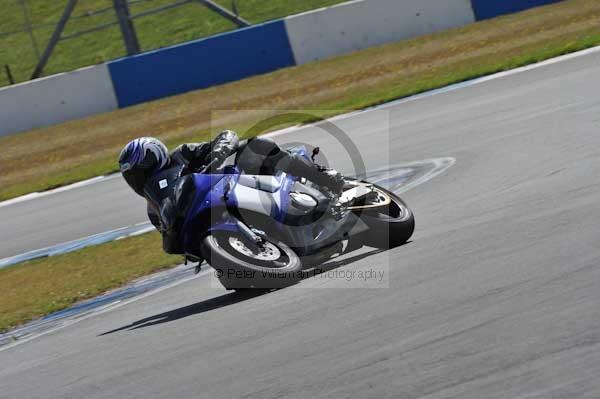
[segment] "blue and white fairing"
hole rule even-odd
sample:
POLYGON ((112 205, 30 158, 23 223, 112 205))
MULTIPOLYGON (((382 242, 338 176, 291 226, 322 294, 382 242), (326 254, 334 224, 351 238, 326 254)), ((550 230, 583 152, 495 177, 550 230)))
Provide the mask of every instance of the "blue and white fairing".
POLYGON ((236 229, 232 220, 217 214, 217 210, 225 210, 229 207, 234 207, 238 204, 234 195, 227 194, 236 183, 239 176, 239 171, 234 167, 225 167, 222 174, 205 174, 197 173, 193 174, 195 189, 195 194, 191 205, 188 211, 182 228, 184 247, 187 252, 193 253, 196 245, 195 241, 199 234, 204 235, 212 229, 219 229, 232 231, 236 229))
MULTIPOLYGON (((328 245, 332 242, 341 240, 348 235, 347 219, 336 221, 327 217, 321 217, 313 224, 310 217, 314 214, 326 215, 330 200, 317 190, 301 183, 295 176, 280 172, 274 176, 242 174, 236 166, 227 166, 221 170, 219 174, 194 174, 195 196, 189 209, 182 229, 184 247, 187 253, 193 254, 198 252, 199 239, 217 230, 240 233, 240 217, 247 213, 261 217, 263 225, 268 224, 269 228, 285 239, 292 248, 299 248, 300 252, 328 245), (315 209, 299 209, 297 204, 293 203, 290 193, 303 191, 315 199, 315 209)), ((307 149, 298 147, 294 152, 308 158, 307 149)), ((352 225, 357 223, 352 219, 352 225)))
POLYGON ((193 175, 196 190, 192 204, 187 213, 183 228, 184 247, 191 252, 197 245, 198 235, 203 236, 215 230, 238 231, 238 221, 235 215, 237 210, 242 210, 252 211, 281 222, 285 219, 285 211, 289 206, 289 193, 295 182, 294 177, 281 173, 276 176, 261 176, 241 175, 239 169, 234 166, 228 166, 223 169, 221 174, 203 174, 197 173, 193 175), (243 180, 243 184, 239 184, 240 179, 243 180))

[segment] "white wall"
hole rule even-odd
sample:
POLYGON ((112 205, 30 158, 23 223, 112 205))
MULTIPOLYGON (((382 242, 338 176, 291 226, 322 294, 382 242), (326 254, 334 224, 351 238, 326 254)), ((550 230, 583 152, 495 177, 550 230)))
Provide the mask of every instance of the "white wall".
POLYGON ((470 0, 358 0, 328 8, 309 12, 285 18, 287 32, 297 65, 324 58, 390 42, 397 41, 468 24, 474 22, 475 18, 470 0))
POLYGON ((91 115, 116 109, 117 103, 112 83, 107 66, 103 64, 84 68, 74 71, 51 76, 11 86, 0 88, 0 136, 5 135, 38 127, 51 125, 91 115))

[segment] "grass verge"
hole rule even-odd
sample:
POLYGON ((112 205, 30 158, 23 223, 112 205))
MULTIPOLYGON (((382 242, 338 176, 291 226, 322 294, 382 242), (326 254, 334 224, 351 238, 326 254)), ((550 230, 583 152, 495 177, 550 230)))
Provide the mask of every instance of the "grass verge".
POLYGON ((96 296, 140 277, 181 263, 181 256, 168 256, 161 251, 161 240, 158 233, 151 233, 83 249, 79 251, 32 261, 6 268, 0 270, 0 333, 15 326, 43 315, 63 309, 78 301, 96 296))
MULTIPOLYGON (((157 136, 172 145, 185 141, 196 141, 208 137, 209 131, 227 127, 242 130, 257 120, 258 115, 232 112, 222 114, 216 119, 211 116, 214 110, 270 109, 331 110, 341 113, 476 77, 512 68, 600 44, 600 3, 596 0, 568 0, 563 2, 422 37, 369 49, 315 63, 289 68, 216 87, 192 92, 55 126, 1 138, 0 146, 7 150, 0 152, 0 200, 50 188, 115 171, 117 154, 127 141, 141 135, 157 136)), ((287 123, 307 122, 298 118, 287 123)))

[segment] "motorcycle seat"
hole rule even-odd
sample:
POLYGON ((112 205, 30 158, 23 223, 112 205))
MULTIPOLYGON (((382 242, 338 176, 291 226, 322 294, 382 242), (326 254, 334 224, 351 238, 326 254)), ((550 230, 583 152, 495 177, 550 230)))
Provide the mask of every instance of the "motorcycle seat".
POLYGON ((238 184, 251 188, 257 189, 262 191, 271 192, 275 192, 280 189, 281 183, 281 179, 275 176, 267 175, 255 175, 241 174, 238 180, 238 184))

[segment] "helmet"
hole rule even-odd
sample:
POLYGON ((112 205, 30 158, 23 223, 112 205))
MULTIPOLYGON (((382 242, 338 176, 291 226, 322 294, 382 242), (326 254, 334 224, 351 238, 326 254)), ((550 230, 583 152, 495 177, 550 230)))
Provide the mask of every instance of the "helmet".
POLYGON ((131 188, 138 194, 143 196, 143 188, 148 178, 168 165, 170 158, 167 148, 160 140, 150 137, 142 137, 133 140, 126 145, 121 152, 119 158, 120 171, 122 175, 131 188))

